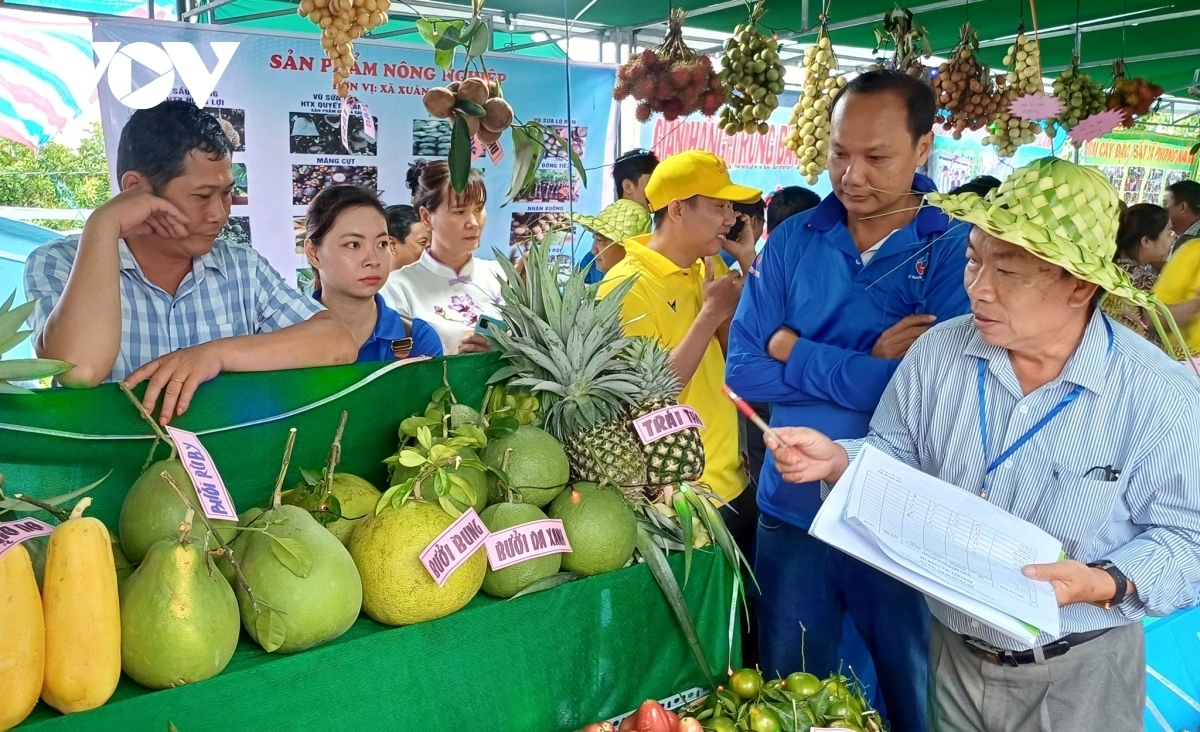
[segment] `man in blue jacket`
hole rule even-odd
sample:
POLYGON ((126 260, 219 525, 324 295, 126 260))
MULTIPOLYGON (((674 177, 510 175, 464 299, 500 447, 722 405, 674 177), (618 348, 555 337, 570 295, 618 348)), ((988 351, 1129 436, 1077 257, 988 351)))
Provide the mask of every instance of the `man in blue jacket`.
MULTIPOLYGON (((913 172, 926 162, 932 145, 935 104, 930 87, 901 73, 875 70, 856 77, 832 101, 827 165, 834 193, 812 210, 793 217, 771 233, 769 242, 751 270, 730 331, 727 379, 732 388, 749 401, 773 403, 772 425, 814 427, 836 439, 863 437, 886 384, 909 346, 934 323, 970 311, 963 283, 967 229, 933 207, 922 207, 921 194, 936 190, 931 180, 913 172)), ((838 650, 844 615, 848 612, 871 654, 894 732, 925 732, 929 613, 921 594, 810 537, 806 532, 821 502, 818 484, 785 484, 769 454, 759 482, 760 517, 754 569, 759 583, 760 663, 766 677, 800 670, 802 626, 807 670, 820 676, 838 670, 838 650)))

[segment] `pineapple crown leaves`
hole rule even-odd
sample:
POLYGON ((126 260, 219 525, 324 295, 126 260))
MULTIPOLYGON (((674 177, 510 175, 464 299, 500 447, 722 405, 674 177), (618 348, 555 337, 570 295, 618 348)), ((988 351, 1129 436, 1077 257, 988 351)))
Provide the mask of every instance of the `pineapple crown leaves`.
POLYGON ((622 353, 622 358, 631 364, 638 376, 641 389, 640 399, 650 399, 673 400, 677 399, 682 390, 678 377, 670 363, 670 352, 653 338, 639 336, 632 339, 622 353))
MULTIPOLYGON (((47 359, 14 359, 6 361, 0 360, 0 394, 30 394, 30 390, 8 383, 12 381, 29 381, 57 375, 69 370, 72 366, 62 361, 47 359)), ((31 301, 13 308, 15 290, 0 307, 0 356, 25 341, 30 335, 32 331, 20 329, 36 305, 31 301)))

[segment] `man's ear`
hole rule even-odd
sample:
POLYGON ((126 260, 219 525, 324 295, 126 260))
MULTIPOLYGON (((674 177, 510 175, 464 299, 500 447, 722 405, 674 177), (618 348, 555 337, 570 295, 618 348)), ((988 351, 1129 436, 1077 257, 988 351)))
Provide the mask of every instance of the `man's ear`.
POLYGON ((123 174, 120 181, 120 186, 122 191, 138 188, 152 189, 150 182, 142 173, 131 170, 123 174))

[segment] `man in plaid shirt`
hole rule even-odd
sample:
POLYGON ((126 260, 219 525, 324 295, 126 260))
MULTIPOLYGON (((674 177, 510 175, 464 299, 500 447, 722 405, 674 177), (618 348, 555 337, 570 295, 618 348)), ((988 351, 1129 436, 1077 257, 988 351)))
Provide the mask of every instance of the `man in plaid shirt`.
POLYGON ((74 367, 58 378, 65 387, 87 387, 121 379, 129 387, 149 380, 143 402, 150 411, 162 395, 161 424, 186 411, 198 386, 224 371, 262 371, 353 363, 359 350, 351 334, 315 301, 288 285, 257 251, 215 239, 228 219, 234 182, 231 169, 232 146, 216 118, 184 101, 169 101, 134 113, 121 134, 116 165, 122 192, 94 211, 79 236, 48 243, 31 253, 25 268, 26 294, 37 305, 29 319, 37 356, 67 361, 74 367))

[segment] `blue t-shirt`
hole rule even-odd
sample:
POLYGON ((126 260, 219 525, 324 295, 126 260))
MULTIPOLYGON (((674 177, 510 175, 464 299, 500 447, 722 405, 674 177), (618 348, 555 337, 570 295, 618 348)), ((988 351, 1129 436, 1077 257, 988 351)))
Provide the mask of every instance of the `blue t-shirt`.
MULTIPOLYGON (((433 357, 440 357, 444 355, 442 344, 437 332, 427 323, 418 319, 411 319, 412 328, 410 334, 398 312, 387 306, 381 295, 376 294, 374 298, 377 310, 377 322, 371 335, 361 347, 355 363, 395 360, 395 355, 392 349, 392 342, 411 336, 413 345, 408 357, 428 356, 433 357)), ((314 299, 320 300, 320 289, 313 292, 314 299)))

